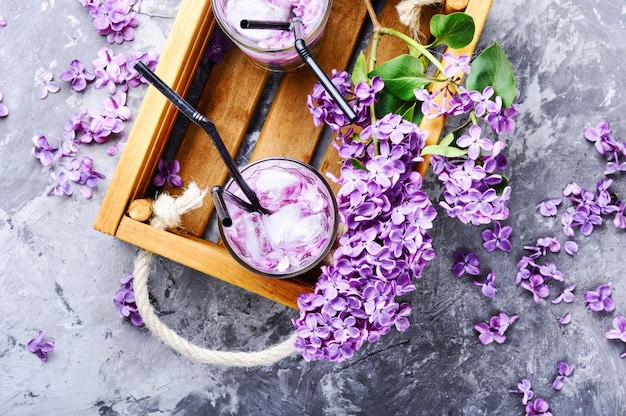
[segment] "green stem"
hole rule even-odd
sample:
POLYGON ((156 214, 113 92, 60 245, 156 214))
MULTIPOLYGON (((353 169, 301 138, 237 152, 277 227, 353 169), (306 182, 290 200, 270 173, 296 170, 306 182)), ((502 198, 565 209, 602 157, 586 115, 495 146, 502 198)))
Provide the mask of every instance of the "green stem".
POLYGON ((444 73, 445 69, 441 62, 423 45, 418 42, 412 38, 396 30, 389 28, 381 28, 380 31, 381 34, 386 34, 397 37, 402 40, 408 45, 414 48, 420 52, 424 56, 442 73, 444 73))

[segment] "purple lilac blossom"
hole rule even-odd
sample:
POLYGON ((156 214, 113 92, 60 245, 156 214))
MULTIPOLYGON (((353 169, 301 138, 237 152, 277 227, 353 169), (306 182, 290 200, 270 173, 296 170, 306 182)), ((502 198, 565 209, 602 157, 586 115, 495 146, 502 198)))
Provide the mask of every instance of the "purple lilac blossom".
POLYGON ((496 276, 495 271, 491 270, 488 274, 484 282, 480 282, 474 281, 472 285, 481 287, 481 292, 482 290, 483 295, 489 298, 493 298, 497 291, 495 287, 495 280, 496 276))
POLYGON ((46 362, 48 359, 48 354, 54 351, 54 341, 44 341, 45 337, 45 333, 43 330, 39 330, 37 337, 30 340, 27 345, 28 350, 36 355, 42 362, 46 362))
POLYGON ((576 286, 577 285, 572 285, 567 287, 566 287, 561 294, 552 300, 551 303, 556 304, 561 303, 559 302, 572 303, 574 300, 574 296, 573 291, 575 290, 576 286))
POLYGON ((560 391, 564 385, 563 381, 565 378, 570 376, 574 369, 574 366, 569 366, 566 362, 562 361, 557 364, 557 370, 558 374, 553 382, 552 386, 555 390, 560 391))
POLYGON ((233 45, 232 41, 218 28, 215 28, 212 33, 205 51, 205 55, 209 60, 215 64, 220 64, 224 59, 226 52, 232 49, 233 45))
POLYGON ((468 134, 460 136, 457 140, 457 144, 462 148, 468 148, 468 157, 476 161, 481 154, 481 150, 490 151, 493 149, 493 143, 490 139, 482 137, 482 130, 480 126, 476 125, 472 125, 468 130, 468 134))
POLYGON ((39 160, 42 166, 46 167, 51 165, 54 159, 54 152, 58 150, 58 147, 51 146, 48 141, 46 137, 42 135, 35 135, 32 139, 34 145, 32 150, 32 154, 35 158, 39 160))
POLYGON ((547 298, 550 294, 550 288, 548 284, 550 280, 564 281, 563 273, 558 269, 554 263, 550 262, 543 264, 538 263, 538 259, 546 255, 548 251, 555 253, 560 251, 560 243, 553 237, 538 238, 536 246, 525 246, 524 248, 532 252, 530 256, 522 256, 517 265, 518 271, 516 278, 516 284, 532 293, 535 303, 539 303, 542 298, 547 298))
POLYGON ((517 388, 508 390, 511 393, 522 394, 522 398, 521 400, 523 405, 525 405, 533 398, 534 394, 531 382, 527 379, 523 379, 517 384, 517 388))
MULTIPOLYGON (((588 236, 592 233, 595 227, 603 224, 605 218, 610 215, 614 215, 613 220, 614 225, 620 228, 626 227, 626 222, 624 222, 624 204, 611 189, 612 180, 605 178, 597 182, 595 192, 590 190, 585 189, 574 183, 567 185, 562 194, 570 199, 575 209, 573 213, 566 212, 561 215, 561 222, 563 226, 563 233, 572 238, 575 234, 574 227, 579 227, 581 234, 588 236)), ((574 250, 577 248, 570 243, 570 249, 574 250)))
POLYGON ((64 196, 62 195, 70 196, 73 192, 71 184, 70 184, 68 175, 62 171, 57 174, 53 172, 50 175, 53 180, 54 184, 49 190, 47 194, 49 196, 53 194, 59 196, 64 196))
POLYGON ((3 93, 1 91, 0 93, 0 117, 4 117, 8 116, 9 112, 9 111, 8 107, 4 104, 2 102, 3 97, 3 93))
POLYGON ((45 71, 41 77, 41 81, 43 84, 40 94, 39 98, 42 99, 46 98, 48 95, 48 93, 54 93, 59 92, 60 88, 59 84, 53 81, 53 73, 50 71, 45 71))
POLYGON ((492 252, 499 249, 505 252, 510 252, 511 248, 511 244, 509 240, 509 237, 512 231, 512 227, 508 226, 502 227, 499 221, 494 221, 493 226, 493 230, 489 229, 485 229, 482 233, 482 237, 484 242, 483 246, 487 252, 492 252))
POLYGON ((125 41, 130 41, 134 39, 134 28, 138 26, 135 12, 139 7, 140 1, 134 0, 105 0, 101 1, 85 0, 79 0, 84 7, 88 9, 89 15, 93 20, 94 26, 100 35, 106 36, 109 43, 121 44, 125 41))
MULTIPOLYGON (((50 145, 36 136, 33 155, 45 163, 51 161, 51 154, 55 148, 59 150, 60 165, 66 171, 51 174, 54 184, 47 195, 72 195, 72 182, 82 185, 80 192, 86 198, 91 199, 96 182, 105 176, 93 170, 93 161, 90 157, 78 160, 76 156, 82 144, 93 143, 103 144, 122 132, 126 121, 130 120, 132 115, 130 110, 126 105, 126 90, 147 83, 133 67, 136 62, 141 61, 154 71, 158 61, 158 53, 132 53, 127 57, 122 54, 116 55, 108 48, 101 48, 97 58, 93 62, 99 77, 93 87, 100 88, 106 87, 111 95, 103 101, 103 109, 89 108, 72 115, 66 122, 58 148, 50 145), (113 93, 118 90, 119 85, 122 91, 114 97, 113 93)), ((70 65, 70 69, 62 73, 61 78, 71 83, 73 88, 78 90, 86 87, 88 81, 95 79, 96 75, 86 70, 81 61, 73 60, 70 65)), ((115 154, 124 147, 125 136, 107 150, 108 155, 115 154)), ((88 2, 81 0, 84 5, 88 2)))
POLYGON ((458 58, 455 54, 449 53, 444 53, 443 56, 448 65, 446 65, 444 72, 445 77, 452 78, 459 71, 463 72, 464 74, 468 74, 470 71, 470 57, 467 55, 459 55, 458 58))
POLYGON ((479 340, 484 346, 494 342, 501 344, 506 341, 506 337, 505 333, 511 325, 520 317, 517 315, 510 316, 503 312, 500 312, 499 315, 492 316, 488 324, 484 322, 480 322, 474 325, 474 329, 479 332, 479 340))
POLYGON ((566 253, 572 256, 576 253, 578 252, 578 245, 575 241, 569 240, 564 243, 564 249, 566 253))
POLYGON ((600 312, 602 311, 611 312, 615 309, 615 305, 613 300, 611 296, 611 289, 609 285, 601 285, 595 290, 586 291, 584 294, 584 299, 589 309, 595 312, 600 312))
POLYGON ((472 252, 466 253, 458 249, 453 255, 454 264, 451 269, 452 274, 459 277, 466 273, 472 275, 479 275, 480 273, 479 264, 480 266, 480 259, 472 252))
POLYGON ((540 203, 537 207, 539 210, 541 215, 546 217, 553 216, 557 215, 557 207, 561 204, 562 200, 559 198, 552 198, 554 199, 549 199, 540 203))
POLYGON ((159 187, 164 185, 166 183, 171 187, 182 187, 182 179, 178 174, 180 171, 180 164, 178 160, 173 160, 167 163, 164 159, 160 159, 157 166, 159 172, 154 176, 153 181, 154 185, 159 187))
POLYGON ((415 125, 391 113, 371 124, 369 103, 375 102, 378 93, 382 87, 382 80, 376 80, 371 86, 361 85, 353 86, 346 72, 332 71, 331 80, 348 99, 359 116, 356 123, 364 128, 359 137, 355 137, 351 128, 339 131, 350 123, 318 83, 307 101, 316 125, 324 123, 339 134, 332 144, 345 160, 337 183, 341 186, 337 194, 341 222, 347 226, 347 232, 339 238, 338 247, 333 256, 333 265, 324 266, 313 293, 304 294, 298 297, 300 318, 292 320, 297 333, 296 348, 306 360, 329 360, 340 362, 352 356, 366 342, 374 342, 394 328, 404 332, 409 326, 410 305, 395 298, 415 290, 412 280, 420 277, 425 265, 435 256, 428 233, 437 212, 422 189, 422 179, 415 167, 425 142, 425 134, 415 125), (357 160, 362 168, 352 163, 351 159, 357 160))
POLYGON ((595 127, 587 127, 583 129, 583 134, 586 139, 594 144, 597 150, 607 161, 606 168, 604 174, 609 175, 622 171, 626 171, 626 160, 623 159, 626 157, 626 142, 619 143, 612 136, 609 123, 605 121, 601 121, 595 127))
POLYGON ((559 323, 563 325, 566 325, 570 323, 572 317, 570 312, 567 312, 566 314, 558 318, 559 323))
POLYGON ((116 293, 114 296, 113 301, 117 307, 119 318, 129 318, 132 324, 136 326, 142 326, 144 323, 142 317, 139 315, 135 301, 134 288, 133 290, 134 275, 129 275, 124 278, 120 279, 121 288, 116 293))
MULTIPOLYGON (((617 315, 613 320, 612 324, 614 329, 608 331, 605 336, 608 339, 614 339, 622 341, 624 343, 626 343, 626 317, 621 315, 617 315)), ((626 357, 626 352, 620 355, 622 358, 626 357)))
POLYGON ((552 416, 552 414, 549 410, 549 404, 545 399, 541 398, 537 398, 534 402, 528 402, 525 407, 526 416, 552 416))
POLYGON ((70 68, 60 73, 61 80, 65 81, 70 83, 71 88, 76 91, 80 91, 84 90, 87 86, 88 82, 93 81, 95 77, 95 74, 86 69, 86 68, 82 62, 76 59, 75 59, 70 62, 70 68))
POLYGON ((2 28, 6 27, 6 23, 7 24, 5 19, 1 16, 0 17, 0 28, 2 28))

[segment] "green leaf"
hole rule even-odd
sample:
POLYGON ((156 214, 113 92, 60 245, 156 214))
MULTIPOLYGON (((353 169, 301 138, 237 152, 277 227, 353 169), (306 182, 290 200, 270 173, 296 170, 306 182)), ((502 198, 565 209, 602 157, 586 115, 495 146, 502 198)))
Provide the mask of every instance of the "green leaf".
POLYGON ((421 152, 421 156, 428 155, 441 155, 447 157, 459 157, 467 154, 467 150, 451 146, 434 145, 430 145, 424 147, 421 152))
POLYGON ((432 78, 424 74, 424 66, 421 60, 414 56, 408 54, 404 54, 383 63, 368 74, 371 77, 378 76, 382 78, 385 83, 385 90, 396 97, 406 101, 416 100, 413 91, 417 88, 423 89, 428 83, 432 82, 432 78))
POLYGON ((465 47, 473 40, 475 31, 475 26, 473 18, 469 15, 461 12, 446 15, 438 14, 431 19, 430 25, 431 33, 436 39, 433 46, 445 44, 454 49, 459 49, 465 47))
POLYGON ((452 144, 455 139, 455 135, 453 131, 445 136, 439 141, 438 145, 443 146, 450 146, 451 142, 452 144))
POLYGON ((362 50, 357 57, 354 68, 352 74, 352 79, 354 86, 361 82, 365 82, 369 81, 367 74, 367 64, 365 56, 362 50))
POLYGON ((496 96, 500 96, 504 107, 508 107, 512 104, 516 94, 516 83, 512 67, 506 55, 498 43, 494 42, 491 46, 484 50, 473 62, 466 81, 466 86, 468 90, 474 90, 482 92, 486 86, 492 86, 496 96))
POLYGON ((402 118, 408 121, 413 122, 413 121, 415 114, 415 104, 413 104, 402 114, 402 118))
POLYGON ((396 114, 405 112, 401 110, 406 103, 406 101, 400 99, 391 94, 384 89, 379 93, 378 100, 375 105, 375 113, 378 118, 382 118, 387 114, 392 113, 396 114))
POLYGON ((354 169, 367 171, 367 169, 365 165, 362 162, 355 158, 351 158, 350 161, 354 169))

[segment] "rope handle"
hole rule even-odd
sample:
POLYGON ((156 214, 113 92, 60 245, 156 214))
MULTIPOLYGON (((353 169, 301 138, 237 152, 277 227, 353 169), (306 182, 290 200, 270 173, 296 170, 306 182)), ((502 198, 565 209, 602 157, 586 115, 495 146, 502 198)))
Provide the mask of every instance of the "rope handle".
MULTIPOLYGON (((141 248, 134 262, 134 282, 135 302, 139 313, 148 329, 158 338, 177 352, 193 360, 207 364, 243 367, 266 366, 271 365, 295 352, 295 344, 296 336, 295 332, 286 340, 264 350, 253 352, 232 352, 207 349, 194 344, 183 338, 161 321, 156 314, 149 299, 149 292, 148 288, 149 272, 153 253, 141 248)), ((182 215, 194 209, 200 208, 208 191, 199 189, 193 181, 182 195, 176 198, 164 193, 158 196, 153 205, 153 212, 151 225, 162 230, 180 225, 182 215)))

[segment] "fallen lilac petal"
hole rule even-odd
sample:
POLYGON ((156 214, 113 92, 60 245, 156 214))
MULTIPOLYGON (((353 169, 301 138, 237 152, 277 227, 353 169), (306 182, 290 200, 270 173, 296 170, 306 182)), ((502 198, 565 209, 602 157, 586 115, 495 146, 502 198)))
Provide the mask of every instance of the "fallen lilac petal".
POLYGON ((608 339, 616 339, 620 340, 626 344, 626 317, 621 315, 617 315, 613 320, 613 327, 615 328, 607 332, 605 336, 608 339))
POLYGON ((595 291, 591 290, 584 293, 584 299, 589 309, 595 312, 600 312, 602 311, 611 312, 615 309, 615 305, 613 300, 611 296, 611 289, 609 285, 601 285, 595 291))
POLYGON ((563 388, 564 384, 563 381, 564 377, 560 375, 558 377, 557 375, 552 385, 552 386, 554 390, 559 391, 563 388))
POLYGON ((577 243, 575 241, 569 240, 564 243, 564 248, 565 252, 571 256, 578 252, 579 248, 577 243))
POLYGON ((4 18, 0 16, 0 28, 6 27, 7 24, 5 19, 4 18))
POLYGON ((512 393, 518 393, 523 394, 522 400, 522 404, 525 405, 533 398, 534 394, 531 383, 528 379, 523 379, 518 384, 516 389, 510 389, 509 392, 512 393))
POLYGON ((41 361, 46 362, 48 358, 48 354, 54 350, 54 341, 44 341, 45 336, 45 332, 43 330, 39 330, 37 337, 30 340, 27 345, 28 350, 33 353, 36 354, 41 361))
POLYGON ((557 364, 557 370, 559 374, 565 377, 570 376, 574 369, 574 366, 569 366, 566 362, 562 361, 557 364))
POLYGON ((549 199, 538 204, 537 207, 539 210, 541 215, 545 217, 554 216, 557 214, 557 207, 562 203, 561 199, 557 198, 552 198, 554 199, 549 199))
POLYGON ((566 325, 570 323, 571 321, 571 314, 572 313, 568 312, 567 313, 558 319, 559 323, 563 325, 566 325))
POLYGON ((2 102, 3 97, 3 93, 1 91, 0 93, 0 117, 4 117, 8 116, 9 112, 9 111, 8 107, 4 104, 2 102))

